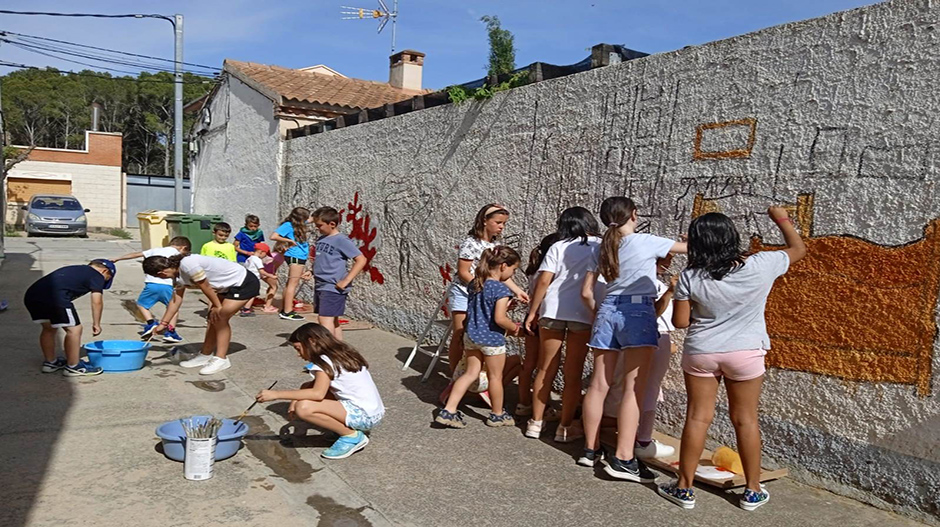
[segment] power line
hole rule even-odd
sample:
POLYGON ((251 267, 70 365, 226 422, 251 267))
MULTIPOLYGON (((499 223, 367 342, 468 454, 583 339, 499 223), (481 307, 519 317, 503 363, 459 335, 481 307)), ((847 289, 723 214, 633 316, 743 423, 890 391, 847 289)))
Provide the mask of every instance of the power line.
MULTIPOLYGON (((0 31, 0 35, 7 34, 30 39, 35 39, 80 47, 113 53, 121 54, 136 57, 157 60, 171 63, 175 63, 174 60, 165 58, 145 55, 122 51, 82 44, 61 40, 38 36, 21 34, 7 31, 0 31)), ((220 68, 193 63, 185 62, 180 62, 180 64, 201 68, 219 71, 220 68)))
MULTIPOLYGON (((62 57, 50 55, 49 53, 61 53, 70 56, 87 59, 106 64, 115 64, 149 70, 175 73, 175 69, 158 65, 148 64, 144 62, 120 59, 94 54, 80 53, 59 47, 42 44, 38 45, 33 43, 0 38, 0 42, 4 42, 22 49, 66 61, 103 69, 110 69, 117 72, 135 74, 133 72, 98 66, 62 57)), ((188 70, 180 70, 186 73, 201 75, 215 75, 219 70, 209 72, 188 70)))
POLYGON ((44 16, 69 17, 107 18, 154 18, 167 20, 175 25, 173 18, 168 16, 156 14, 104 14, 82 13, 37 12, 26 11, 0 10, 0 14, 44 16))
MULTIPOLYGON (((175 84, 175 80, 143 79, 132 77, 113 77, 108 75, 80 72, 58 70, 50 67, 43 67, 11 62, 0 60, 0 67, 8 67, 16 69, 24 69, 44 71, 50 72, 62 75, 72 75, 85 77, 89 77, 130 82, 175 84)), ((216 83, 219 79, 212 79, 203 81, 182 81, 182 84, 199 84, 203 85, 216 83)))

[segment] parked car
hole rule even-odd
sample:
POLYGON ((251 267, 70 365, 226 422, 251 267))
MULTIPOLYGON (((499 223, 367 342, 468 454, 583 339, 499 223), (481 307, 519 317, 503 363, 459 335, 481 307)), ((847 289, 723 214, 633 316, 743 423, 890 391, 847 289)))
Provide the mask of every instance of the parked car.
POLYGON ((64 195, 36 195, 31 198, 29 205, 21 207, 27 212, 25 226, 27 236, 38 234, 55 234, 87 236, 87 219, 85 213, 90 212, 90 208, 85 210, 74 196, 64 195))

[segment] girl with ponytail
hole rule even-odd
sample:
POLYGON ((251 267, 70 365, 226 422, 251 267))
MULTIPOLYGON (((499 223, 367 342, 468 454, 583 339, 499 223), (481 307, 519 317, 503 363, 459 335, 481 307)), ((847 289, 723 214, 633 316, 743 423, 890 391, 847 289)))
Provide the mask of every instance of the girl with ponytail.
POLYGON ((312 220, 310 212, 306 207, 295 207, 271 236, 272 241, 286 244, 288 248, 284 254, 285 260, 288 264, 288 279, 284 291, 282 301, 282 307, 279 317, 286 320, 305 320, 303 316, 296 313, 294 306, 295 295, 301 279, 308 280, 312 277, 312 273, 307 264, 310 250, 308 242, 308 225, 312 220))
POLYGON ((611 386, 618 360, 623 353, 623 378, 624 393, 617 414, 618 437, 615 454, 607 456, 605 471, 613 478, 638 482, 653 482, 656 476, 634 455, 635 442, 646 379, 637 373, 646 371, 653 353, 657 348, 659 336, 655 306, 657 290, 657 260, 673 253, 687 253, 687 243, 636 232, 638 217, 636 205, 627 197, 609 197, 601 204, 600 217, 607 230, 604 235, 593 266, 586 274, 581 293, 585 306, 596 314, 589 344, 594 354, 594 371, 588 391, 583 400, 583 417, 585 440, 585 451, 578 464, 592 467, 600 458, 599 435, 604 403, 611 386), (599 305, 596 300, 594 290, 599 275, 606 280, 606 295, 599 305))
POLYGON ((143 269, 146 274, 160 278, 175 280, 176 284, 173 297, 160 322, 152 331, 162 333, 169 323, 179 312, 187 286, 192 286, 202 291, 209 303, 208 323, 201 352, 195 358, 180 362, 180 366, 187 368, 201 367, 199 374, 211 375, 232 367, 227 355, 232 333, 230 323, 231 317, 255 298, 260 293, 260 280, 242 265, 225 259, 196 255, 179 254, 171 257, 153 256, 144 259, 143 269))
POLYGON ((472 385, 479 380, 480 373, 485 362, 488 374, 489 394, 492 410, 486 422, 490 427, 515 426, 514 418, 504 409, 504 390, 502 377, 506 359, 506 334, 518 335, 519 327, 507 314, 513 292, 507 285, 522 260, 516 251, 506 246, 497 246, 483 251, 469 287, 470 295, 468 299, 466 329, 463 339, 463 348, 466 355, 467 369, 453 384, 445 404, 434 421, 445 426, 461 429, 466 426, 462 415, 457 409, 463 397, 472 385))

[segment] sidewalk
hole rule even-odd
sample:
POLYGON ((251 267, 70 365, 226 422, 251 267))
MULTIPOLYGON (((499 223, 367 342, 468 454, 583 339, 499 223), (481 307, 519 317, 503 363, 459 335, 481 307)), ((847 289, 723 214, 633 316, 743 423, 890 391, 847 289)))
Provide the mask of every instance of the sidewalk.
MULTIPOLYGON (((418 381, 428 359, 419 356, 413 370, 401 371, 401 362, 414 342, 379 330, 347 331, 346 339, 366 356, 388 411, 368 448, 344 461, 325 462, 318 453, 332 442, 315 430, 286 444, 277 440, 287 406, 284 402, 260 404, 252 410, 246 446, 234 458, 215 464, 215 478, 204 482, 185 481, 180 463, 169 461, 156 451, 155 427, 164 421, 194 414, 238 415, 253 401, 253 394, 277 380, 284 390, 306 381, 296 354, 283 340, 298 324, 267 315, 234 319, 232 369, 208 378, 177 366, 181 354, 195 351, 202 337, 204 305, 188 293, 179 330, 187 342, 175 356, 170 346, 156 345, 148 365, 139 372, 73 379, 39 373, 38 333, 20 304, 23 292, 40 275, 62 265, 129 252, 133 247, 124 241, 8 239, 8 259, 0 270, 0 297, 10 300, 11 308, 0 316, 7 365, 0 373, 1 418, 0 459, 5 463, 0 483, 7 492, 6 506, 0 512, 0 525, 93 524, 97 527, 136 525, 474 525, 617 525, 638 522, 648 525, 761 525, 915 526, 920 524, 786 479, 770 483, 771 503, 750 514, 737 508, 737 492, 729 494, 698 490, 696 510, 684 511, 657 496, 653 487, 614 481, 573 463, 581 445, 556 446, 548 433, 541 441, 525 439, 518 428, 489 429, 470 410, 468 429, 443 431, 430 425, 437 395, 446 383, 440 374, 423 384, 418 381)), ((115 286, 105 295, 104 339, 134 338, 139 327, 124 306, 132 307, 143 278, 139 264, 121 261, 115 286)), ((84 321, 91 323, 89 301, 83 297, 76 304, 84 321)))

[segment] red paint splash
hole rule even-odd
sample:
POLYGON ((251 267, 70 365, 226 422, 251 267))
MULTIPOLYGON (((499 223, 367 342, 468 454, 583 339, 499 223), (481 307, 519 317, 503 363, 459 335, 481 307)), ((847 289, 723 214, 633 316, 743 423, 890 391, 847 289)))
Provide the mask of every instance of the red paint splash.
POLYGON ((348 208, 345 215, 346 221, 351 223, 352 227, 349 236, 351 239, 361 241, 360 252, 366 257, 367 261, 364 271, 368 272, 371 281, 380 284, 384 284, 384 277, 378 268, 373 267, 371 263, 377 252, 376 248, 371 246, 377 235, 377 229, 371 226, 371 218, 369 214, 363 214, 363 206, 359 201, 359 193, 356 191, 353 201, 348 203, 348 208))

